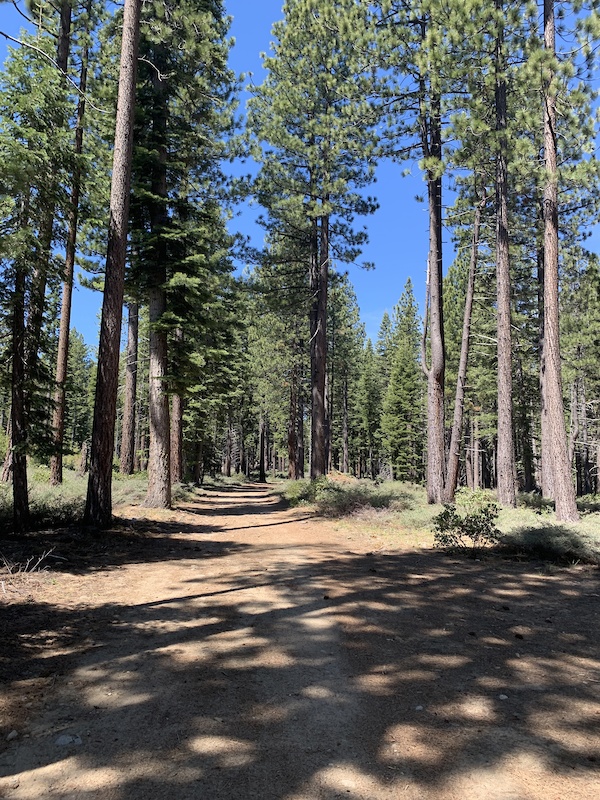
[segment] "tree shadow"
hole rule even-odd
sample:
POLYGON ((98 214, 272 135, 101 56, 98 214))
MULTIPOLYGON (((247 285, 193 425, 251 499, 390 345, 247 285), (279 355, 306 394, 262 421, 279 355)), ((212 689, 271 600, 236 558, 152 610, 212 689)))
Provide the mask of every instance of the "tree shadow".
MULTIPOLYGON (((9 687, 36 675, 55 676, 55 698, 47 711, 0 755, 0 775, 36 774, 41 797, 60 774, 68 775, 75 797, 119 796, 133 800, 157 797, 282 800, 301 798, 427 797, 450 786, 461 792, 476 769, 491 778, 508 763, 551 776, 598 780, 600 643, 596 632, 599 608, 599 573, 591 570, 545 574, 531 566, 493 558, 477 562, 450 558, 438 552, 363 554, 327 547, 289 547, 284 543, 244 549, 233 543, 201 561, 201 573, 185 575, 167 598, 130 605, 91 601, 84 612, 24 602, 5 608, 3 678, 9 687), (71 745, 57 745, 60 736, 73 737, 71 745)), ((507 788, 506 796, 528 797, 521 784, 507 788)))

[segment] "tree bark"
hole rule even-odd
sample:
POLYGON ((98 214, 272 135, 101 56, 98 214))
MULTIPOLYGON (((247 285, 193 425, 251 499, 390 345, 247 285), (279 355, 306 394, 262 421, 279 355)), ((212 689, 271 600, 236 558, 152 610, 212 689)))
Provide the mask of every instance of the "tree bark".
POLYGON ((298 461, 298 378, 299 369, 296 361, 293 365, 290 382, 288 429, 287 443, 288 445, 288 479, 293 480, 297 480, 299 476, 297 471, 298 461))
MULTIPOLYGON (((69 212, 69 223, 66 246, 66 251, 56 369, 53 417, 53 454, 50 461, 50 483, 54 486, 63 482, 63 464, 64 428, 66 408, 66 385, 68 365, 71 312, 77 237, 81 183, 81 173, 80 160, 83 150, 85 102, 85 93, 87 89, 87 78, 89 49, 87 43, 83 47, 79 84, 80 96, 78 104, 75 140, 75 162, 69 212)), ((89 19, 90 9, 89 2, 87 11, 89 19)))
POLYGON ((343 390, 343 410, 342 433, 342 472, 347 473, 349 472, 349 418, 348 395, 348 378, 346 374, 344 377, 343 390))
POLYGON ((546 398, 546 377, 544 342, 545 336, 544 305, 544 250, 543 245, 538 252, 537 279, 538 301, 540 365, 539 383, 541 406, 540 433, 540 446, 538 456, 538 467, 539 481, 542 497, 550 500, 554 499, 551 462, 551 444, 548 419, 548 406, 546 398))
POLYGON ((303 375, 303 370, 301 366, 300 370, 298 392, 298 436, 296 472, 299 479, 304 478, 305 462, 304 422, 304 403, 302 387, 303 375))
POLYGON ((128 327, 125 374, 125 385, 120 455, 120 474, 132 475, 134 471, 135 441, 136 431, 136 407, 138 358, 139 314, 139 305, 133 301, 128 304, 128 327))
POLYGON ((25 267, 19 258, 15 266, 15 280, 12 313, 11 425, 11 448, 13 499, 13 525, 15 533, 20 533, 30 529, 26 453, 27 445, 27 433, 24 389, 25 371, 25 296, 26 280, 25 267))
MULTIPOLYGON (((145 507, 170 508, 171 502, 170 430, 169 403, 166 381, 168 372, 168 337, 162 323, 167 309, 166 287, 167 275, 167 249, 165 236, 168 224, 167 203, 167 120, 168 114, 165 79, 153 71, 153 99, 152 130, 153 144, 157 151, 157 156, 153 165, 152 190, 153 197, 151 201, 150 220, 152 235, 155 242, 152 255, 153 264, 149 278, 150 359, 149 394, 149 435, 148 490, 144 503, 145 507)), ((155 52, 156 69, 163 67, 162 45, 155 52)))
MULTIPOLYGON (((183 419, 184 409, 184 398, 180 392, 174 392, 171 399, 171 406, 170 457, 171 483, 181 483, 184 478, 184 459, 183 436, 184 423, 183 419)), ((183 331, 179 326, 174 333, 175 341, 180 345, 183 341, 183 331)))
MULTIPOLYGON (((428 287, 428 324, 431 363, 428 369, 426 364, 425 329, 423 339, 422 365, 427 379, 427 498, 429 503, 443 502, 445 471, 444 401, 445 350, 443 313, 442 246, 442 180, 435 170, 428 169, 427 176, 429 224, 428 287)), ((438 94, 431 97, 431 109, 427 110, 425 102, 425 90, 422 86, 420 104, 421 147, 425 158, 441 161, 442 153, 441 112, 441 100, 438 94)))
POLYGON ((183 422, 184 402, 181 394, 173 394, 171 400, 171 421, 170 442, 171 454, 170 458, 171 478, 171 483, 173 484, 182 482, 184 478, 183 436, 183 422))
POLYGON ((149 446, 148 469, 148 487, 143 506, 155 508, 169 508, 171 504, 170 444, 169 400, 166 387, 167 341, 166 331, 157 330, 157 324, 161 321, 166 310, 165 293, 163 285, 150 289, 149 300, 150 333, 149 342, 149 446))
POLYGON ((315 479, 326 474, 327 467, 326 452, 326 418, 325 395, 327 351, 326 324, 327 320, 328 269, 329 257, 329 221, 327 216, 320 218, 318 234, 314 221, 312 236, 313 242, 311 258, 311 290, 313 294, 313 301, 311 311, 311 353, 312 395, 311 457, 311 479, 315 479))
POLYGON ((266 426, 264 418, 261 413, 259 424, 259 483, 266 483, 266 461, 267 457, 266 448, 266 426))
MULTIPOLYGON (((496 67, 495 94, 496 128, 498 135, 498 150, 496 156, 496 251, 498 398, 497 488, 499 501, 503 506, 516 507, 516 476, 512 405, 512 347, 511 324, 511 289, 508 223, 508 179, 507 156, 507 111, 504 44, 502 22, 496 39, 496 67)), ((502 10, 502 0, 496 0, 496 9, 502 10)))
POLYGON ((102 311, 98 357, 98 374, 96 387, 89 480, 84 521, 103 528, 110 523, 112 515, 112 467, 118 382, 119 353, 122 313, 132 155, 136 76, 141 0, 125 0, 115 135, 104 296, 102 311))
MULTIPOLYGON (((553 85, 554 69, 550 67, 545 70, 544 83, 544 145, 546 180, 543 202, 544 228, 544 325, 545 397, 551 449, 550 457, 556 516, 559 521, 575 521, 579 519, 568 454, 562 388, 559 318, 558 217, 558 190, 556 128, 556 99, 553 85)), ((551 57, 555 57, 555 25, 553 0, 544 0, 544 47, 551 57)))

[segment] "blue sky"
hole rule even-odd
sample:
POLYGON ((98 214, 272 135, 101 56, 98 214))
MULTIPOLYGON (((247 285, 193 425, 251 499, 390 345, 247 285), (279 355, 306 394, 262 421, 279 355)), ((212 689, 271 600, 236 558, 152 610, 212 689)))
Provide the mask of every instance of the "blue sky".
MULTIPOLYGON (((418 168, 414 165, 414 176, 403 179, 400 166, 390 164, 378 168, 377 183, 368 191, 377 197, 381 207, 376 213, 364 220, 369 232, 369 243, 364 249, 363 259, 376 265, 375 271, 366 271, 352 264, 348 269, 351 280, 355 287, 362 317, 369 335, 375 339, 384 310, 390 311, 398 300, 408 276, 412 278, 418 303, 423 303, 427 247, 427 219, 426 206, 415 201, 413 196, 424 191, 424 187, 418 168)), ((227 11, 233 18, 231 33, 236 43, 231 53, 230 66, 237 73, 253 73, 253 80, 259 84, 263 75, 260 53, 269 50, 272 23, 281 17, 282 0, 263 0, 251 3, 246 0, 227 0, 227 11)), ((98 315, 101 299, 98 293, 77 287, 73 301, 72 325, 82 333, 90 346, 96 346, 98 333, 98 315)), ((262 241, 263 232, 255 222, 257 211, 245 207, 231 222, 231 230, 240 230, 258 244, 262 241)), ((0 3, 0 29, 16 37, 23 22, 11 3, 0 3)), ((6 41, 0 36, 0 60, 4 61, 6 54, 6 41)))
MULTIPOLYGON (((376 196, 380 207, 375 214, 358 221, 359 225, 365 224, 369 235, 369 243, 364 249, 361 261, 373 262, 376 270, 366 271, 354 265, 340 265, 343 270, 347 269, 356 291, 362 319, 371 338, 375 339, 385 310, 391 311, 399 299, 408 277, 412 280, 416 298, 420 305, 424 304, 428 235, 427 204, 416 202, 415 195, 425 193, 425 187, 417 163, 411 164, 413 175, 402 177, 402 166, 387 163, 381 165, 377 171, 377 182, 368 190, 368 194, 376 196)), ((247 0, 225 0, 228 12, 233 18, 231 33, 236 42, 231 54, 230 65, 238 73, 251 71, 253 83, 260 84, 264 75, 259 54, 269 50, 272 23, 282 18, 282 0, 262 0, 252 3, 247 0)), ((242 217, 244 232, 255 237, 256 244, 261 242, 262 232, 252 221, 254 216, 246 210, 242 217)))
MULTIPOLYGON (((425 186, 417 164, 399 165, 384 163, 377 169, 377 182, 368 191, 378 199, 380 207, 376 213, 364 220, 370 240, 363 252, 363 260, 375 263, 375 271, 365 271, 354 265, 348 267, 350 278, 355 288, 363 322, 370 337, 375 339, 385 309, 390 312, 398 300, 408 277, 412 280, 417 301, 422 308, 424 302, 428 233, 427 204, 416 202, 415 195, 425 194, 425 186), (402 176, 403 167, 411 167, 411 173, 407 178, 402 176)), ((229 64, 236 73, 252 73, 254 83, 261 83, 263 75, 260 53, 269 49, 272 23, 282 17, 282 0, 260 0, 256 3, 245 0, 226 0, 227 11, 233 18, 231 33, 235 40, 229 64)), ((72 325, 82 333, 90 347, 97 344, 98 315, 101 299, 100 294, 78 287, 74 298, 72 325)), ((230 228, 250 236, 255 244, 261 244, 263 233, 255 221, 258 210, 246 207, 231 222, 230 228)), ((23 21, 11 3, 3 2, 0 6, 0 29, 16 36, 23 21)), ((600 251, 600 236, 596 229, 587 246, 600 251)), ((452 259, 450 238, 447 234, 445 256, 446 268, 452 259)), ((0 60, 4 62, 6 43, 0 36, 0 60)), ((241 97, 242 107, 247 96, 241 97)))

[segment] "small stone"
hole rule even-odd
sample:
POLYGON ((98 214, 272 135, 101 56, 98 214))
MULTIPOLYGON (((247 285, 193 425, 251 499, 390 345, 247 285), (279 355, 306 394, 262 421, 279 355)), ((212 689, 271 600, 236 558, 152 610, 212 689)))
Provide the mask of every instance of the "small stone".
POLYGON ((11 741, 17 738, 19 733, 15 730, 13 730, 7 735, 6 739, 7 741, 11 741))
POLYGON ((63 746, 78 745, 82 745, 82 740, 79 735, 61 734, 55 741, 56 746, 65 747, 63 746))
POLYGON ((499 699, 505 701, 503 700, 508 700, 508 696, 505 694, 500 694, 499 697, 499 699))
POLYGON ((424 709, 425 708, 421 705, 419 705, 415 707, 416 712, 417 711, 423 711, 424 709))

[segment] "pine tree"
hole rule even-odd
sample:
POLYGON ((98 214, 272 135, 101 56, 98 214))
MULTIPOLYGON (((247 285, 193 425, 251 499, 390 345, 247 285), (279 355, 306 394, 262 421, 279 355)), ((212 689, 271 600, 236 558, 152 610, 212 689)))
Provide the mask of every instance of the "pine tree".
POLYGON ((125 0, 115 137, 105 281, 98 359, 98 372, 95 398, 89 481, 84 519, 89 524, 105 528, 112 518, 112 496, 111 487, 118 380, 119 352, 123 299, 131 170, 136 77, 141 0, 125 0))
POLYGON ((364 349, 358 386, 358 403, 360 411, 360 464, 359 475, 368 474, 373 480, 377 477, 379 470, 380 442, 379 444, 381 422, 382 404, 379 376, 377 370, 376 356, 371 340, 368 339, 364 349))
POLYGON ((372 181, 374 151, 376 140, 372 126, 376 118, 368 99, 372 91, 373 75, 373 32, 366 7, 355 0, 290 0, 284 4, 284 20, 274 25, 274 55, 264 60, 268 75, 262 86, 256 87, 249 108, 249 124, 257 141, 266 143, 264 151, 258 155, 262 163, 258 192, 267 199, 270 218, 274 223, 285 219, 286 227, 301 219, 308 255, 307 270, 313 299, 310 314, 312 422, 311 427, 311 478, 326 474, 326 425, 327 293, 332 260, 350 261, 356 258, 365 233, 353 231, 353 216, 370 212, 375 205, 356 191, 372 181))
POLYGON ((423 477, 423 456, 422 445, 424 433, 424 395, 423 376, 419 360, 420 352, 421 333, 417 307, 409 278, 394 313, 395 321, 393 339, 392 369, 389 382, 383 401, 381 424, 383 445, 392 465, 394 479, 417 482, 423 477))
POLYGON ((185 356, 205 315, 198 310, 207 299, 211 265, 222 271, 223 258, 213 256, 223 247, 221 211, 215 201, 224 186, 219 164, 224 155, 224 136, 232 126, 232 74, 226 69, 228 24, 221 3, 190 0, 185 3, 148 3, 143 12, 153 24, 144 26, 140 49, 144 59, 139 71, 139 111, 136 123, 136 143, 134 155, 134 197, 132 211, 136 249, 130 280, 148 301, 150 316, 150 444, 146 506, 169 507, 171 500, 171 452, 175 459, 175 477, 179 479, 182 469, 183 404, 182 380, 174 377, 185 373, 185 356), (170 421, 169 393, 174 414, 170 421))

